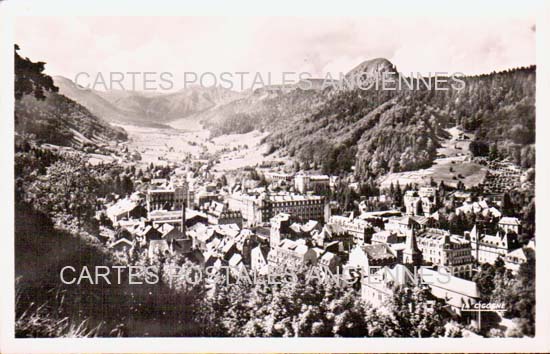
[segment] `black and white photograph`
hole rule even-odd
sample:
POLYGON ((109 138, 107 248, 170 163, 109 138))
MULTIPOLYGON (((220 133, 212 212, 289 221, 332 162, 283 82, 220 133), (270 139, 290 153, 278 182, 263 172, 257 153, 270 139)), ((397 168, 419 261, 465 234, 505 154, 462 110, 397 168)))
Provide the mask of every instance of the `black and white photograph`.
MULTIPOLYGON (((198 15, 182 12, 133 16, 117 14, 39 15, 11 17, 9 48, 9 91, 3 90, 10 128, 2 133, 8 172, 13 171, 7 215, 9 254, 9 310, 1 313, 12 321, 7 331, 30 352, 39 339, 152 339, 151 347, 166 340, 253 338, 316 339, 317 347, 300 347, 300 351, 322 350, 328 340, 359 339, 354 348, 369 352, 369 340, 415 339, 416 346, 399 350, 435 350, 421 344, 436 338, 446 344, 439 350, 452 351, 473 341, 532 340, 542 337, 541 324, 549 318, 536 310, 546 275, 536 270, 545 231, 535 223, 538 203, 535 180, 545 160, 536 136, 539 74, 537 2, 497 4, 446 12, 437 7, 418 11, 352 11, 314 17, 290 12, 284 16, 198 15)), ((498 350, 490 345, 475 350, 498 350)), ((237 350, 228 345, 216 350, 237 350)), ((108 350, 125 351, 123 345, 108 350)))

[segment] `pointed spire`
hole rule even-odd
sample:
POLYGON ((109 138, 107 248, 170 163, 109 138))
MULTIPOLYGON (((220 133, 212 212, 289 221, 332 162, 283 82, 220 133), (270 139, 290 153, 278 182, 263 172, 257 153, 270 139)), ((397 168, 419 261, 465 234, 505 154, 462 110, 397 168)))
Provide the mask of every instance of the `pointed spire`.
POLYGON ((410 253, 408 254, 413 254, 420 253, 420 251, 417 246, 416 235, 416 230, 412 229, 410 233, 407 235, 406 242, 406 246, 404 251, 410 253))
POLYGON ((405 248, 403 252, 403 263, 409 264, 418 265, 422 263, 422 253, 419 249, 417 245, 416 236, 416 230, 412 229, 410 233, 407 234, 405 248))

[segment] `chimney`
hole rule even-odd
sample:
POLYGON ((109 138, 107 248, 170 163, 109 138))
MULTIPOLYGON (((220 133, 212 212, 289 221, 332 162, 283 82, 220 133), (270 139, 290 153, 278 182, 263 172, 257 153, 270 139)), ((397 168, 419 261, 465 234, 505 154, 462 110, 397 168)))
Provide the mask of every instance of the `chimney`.
POLYGON ((182 201, 181 220, 181 231, 183 235, 186 235, 186 202, 184 201, 182 201))

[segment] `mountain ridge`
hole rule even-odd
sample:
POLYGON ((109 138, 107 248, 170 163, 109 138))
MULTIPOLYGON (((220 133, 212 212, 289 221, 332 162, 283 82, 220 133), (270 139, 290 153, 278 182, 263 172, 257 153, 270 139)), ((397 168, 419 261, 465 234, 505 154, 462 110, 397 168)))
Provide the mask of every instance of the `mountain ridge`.
MULTIPOLYGON (((363 90, 358 85, 346 88, 330 87, 325 89, 317 82, 317 88, 306 90, 296 87, 289 89, 257 90, 240 93, 224 100, 223 89, 217 103, 188 105, 190 96, 208 92, 206 88, 183 91, 170 95, 155 96, 156 106, 149 102, 145 105, 168 120, 172 117, 170 111, 186 112, 186 117, 198 121, 210 131, 213 137, 226 134, 245 133, 255 130, 266 131, 270 133, 263 141, 270 145, 269 152, 278 151, 290 159, 296 159, 306 167, 320 167, 327 173, 355 172, 360 178, 374 178, 384 173, 406 171, 429 167, 434 160, 441 140, 445 138, 444 128, 458 125, 475 135, 475 154, 497 149, 502 157, 507 157, 525 167, 534 165, 534 147, 535 123, 534 100, 536 67, 532 66, 481 75, 464 76, 465 87, 459 88, 446 81, 438 91, 430 86, 421 85, 410 88, 406 85, 397 90, 385 90, 378 88, 363 90), (494 119, 499 120, 499 126, 494 126, 494 119)), ((346 74, 350 76, 358 75, 362 81, 376 79, 386 72, 397 72, 395 65, 382 57, 361 62, 346 74)), ((115 106, 121 101, 111 101, 115 106)), ((128 93, 118 94, 132 97, 128 93)))
POLYGON ((78 101, 92 112, 106 120, 113 123, 132 124, 153 127, 167 127, 165 123, 197 113, 231 101, 240 97, 240 93, 219 87, 207 87, 195 86, 168 93, 155 93, 144 91, 114 90, 104 91, 80 88, 70 79, 60 76, 54 76, 54 83, 59 86, 61 92, 69 97, 78 101))

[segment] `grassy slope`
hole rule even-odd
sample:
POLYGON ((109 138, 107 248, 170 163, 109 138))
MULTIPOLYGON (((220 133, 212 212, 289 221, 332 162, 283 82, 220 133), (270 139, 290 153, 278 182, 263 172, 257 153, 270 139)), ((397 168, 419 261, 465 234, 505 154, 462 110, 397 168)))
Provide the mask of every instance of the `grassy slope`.
POLYGON ((86 335, 109 336, 121 335, 128 336, 176 336, 196 335, 196 329, 191 320, 190 304, 194 300, 188 296, 171 291, 163 285, 129 285, 124 276, 122 285, 91 285, 84 281, 81 285, 63 285, 59 277, 60 268, 69 265, 81 270, 84 265, 91 269, 98 265, 112 265, 113 261, 100 245, 84 238, 54 229, 47 216, 34 211, 27 205, 17 204, 15 212, 15 270, 17 294, 16 311, 16 337, 41 337, 86 335), (85 321, 83 328, 77 329, 85 321))

